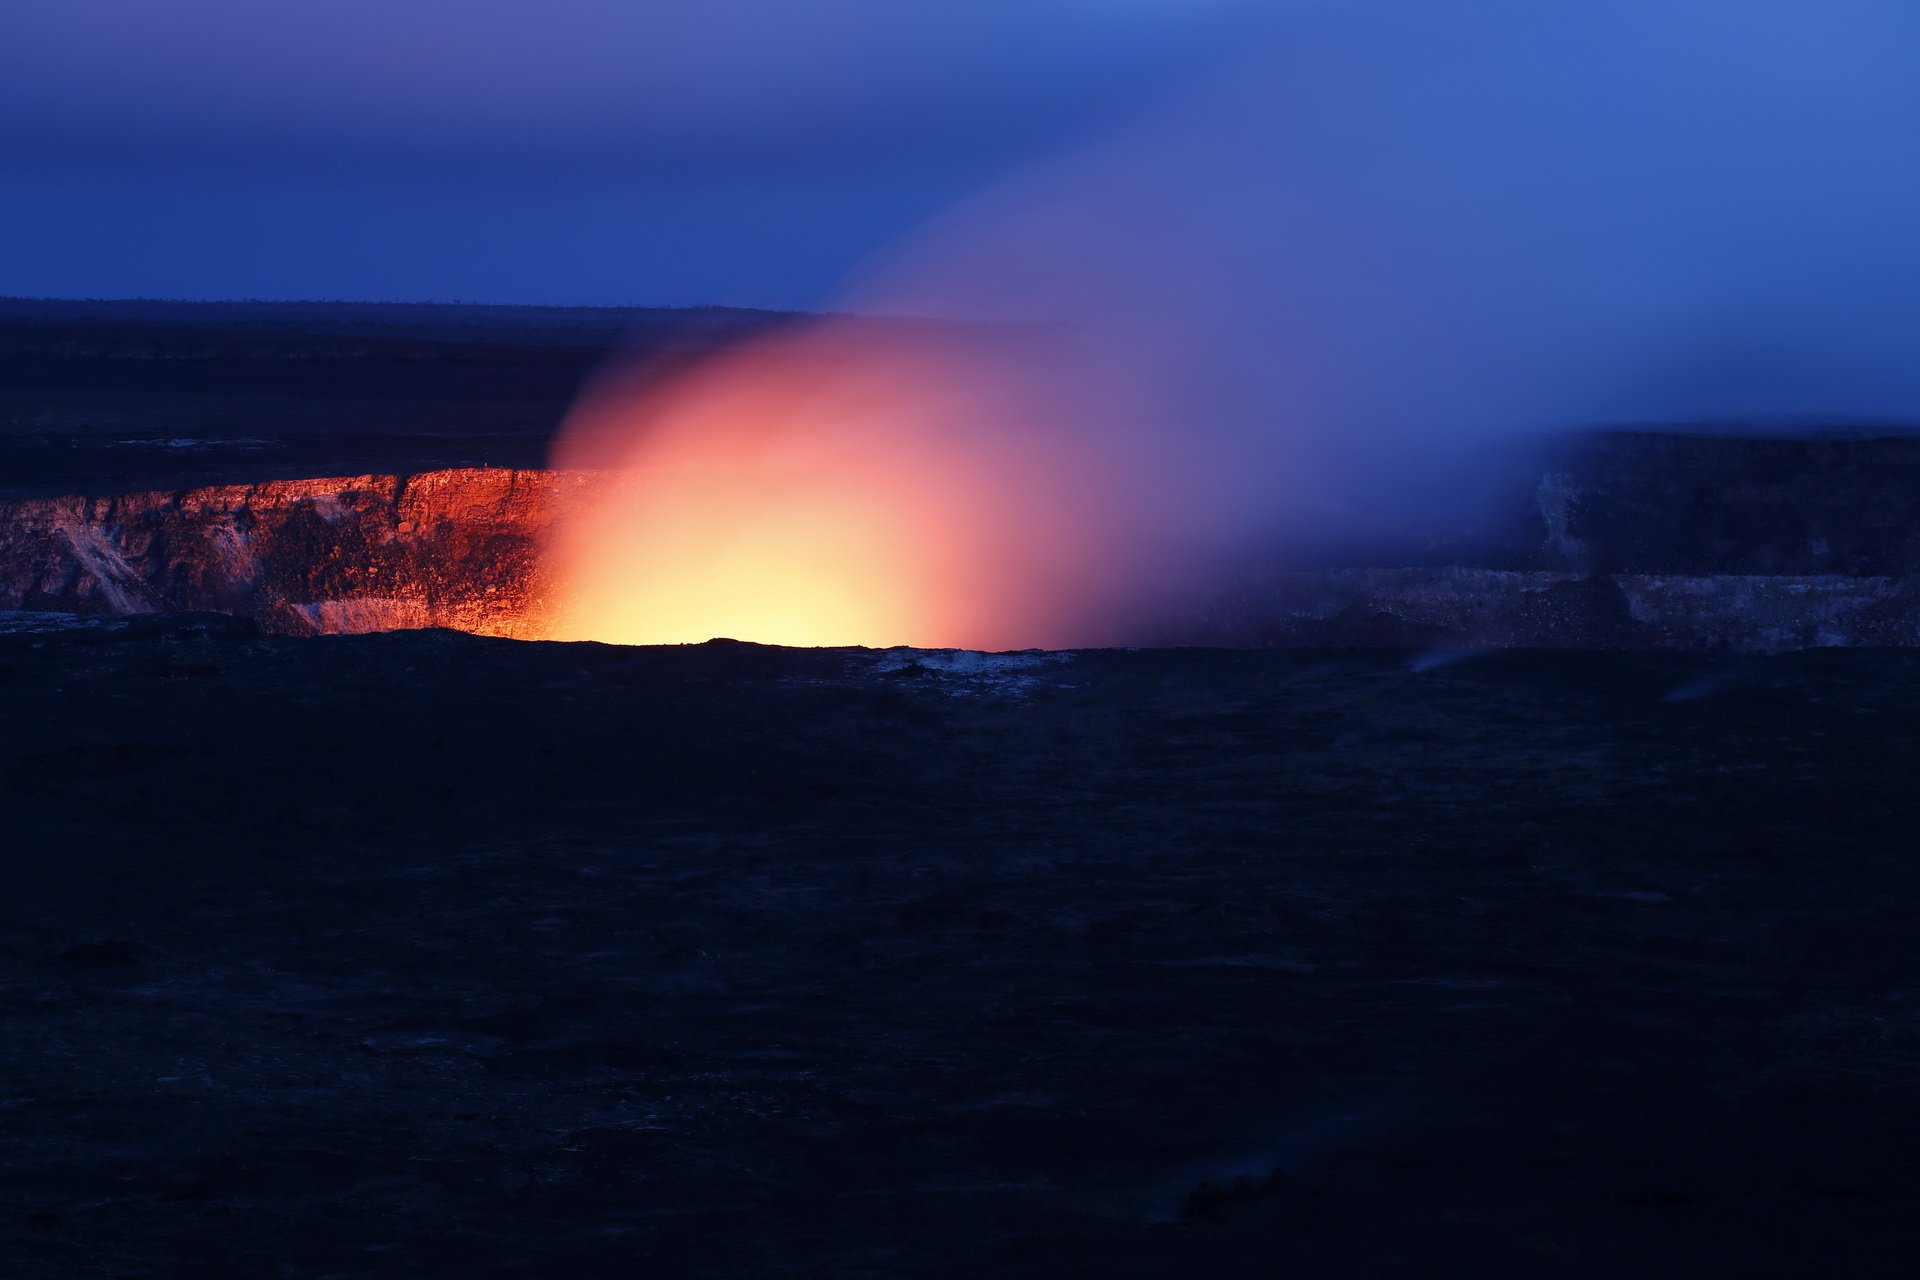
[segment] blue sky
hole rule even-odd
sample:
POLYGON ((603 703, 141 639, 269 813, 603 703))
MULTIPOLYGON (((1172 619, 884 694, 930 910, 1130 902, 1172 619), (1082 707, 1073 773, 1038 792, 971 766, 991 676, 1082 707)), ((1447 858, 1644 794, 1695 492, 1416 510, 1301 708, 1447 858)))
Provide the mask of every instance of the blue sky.
POLYGON ((1247 403, 1333 405, 1327 419, 1425 413, 1457 401, 1460 417, 1920 413, 1920 7, 1911 0, 8 0, 0 5, 0 294, 115 297, 437 299, 582 304, 718 304, 1052 314, 1074 320, 1118 306, 1136 336, 1176 319, 1206 389, 1239 381, 1247 403), (876 258, 936 283, 869 289, 876 258), (1015 207, 1005 226, 965 211, 958 250, 936 249, 962 210, 1015 207))
POLYGON ((977 0, 961 6, 902 0, 84 0, 7 0, 0 24, 0 293, 77 296, 421 298, 572 303, 826 305, 857 263, 997 175, 1102 128, 1217 63, 1272 15, 1272 6, 1229 0, 977 0))

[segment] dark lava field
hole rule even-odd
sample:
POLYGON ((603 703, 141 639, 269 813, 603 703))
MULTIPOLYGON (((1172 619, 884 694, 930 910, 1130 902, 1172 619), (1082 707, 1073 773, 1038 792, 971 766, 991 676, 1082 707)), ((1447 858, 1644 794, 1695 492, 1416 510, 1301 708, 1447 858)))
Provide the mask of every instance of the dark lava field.
POLYGON ((10 1277, 1250 1276, 1911 1277, 1920 1261, 1920 994, 1913 931, 1920 654, 1830 650, 1761 658, 1524 651, 1451 662, 1401 651, 1112 651, 1014 656, 534 644, 432 631, 356 637, 276 638, 215 615, 113 621, 0 636, 0 783, 6 791, 6 885, 0 930, 0 1253, 10 1277))
MULTIPOLYGON (((128 512, 190 510, 192 487, 431 471, 538 467, 572 396, 615 347, 648 353, 666 375, 790 318, 762 312, 0 302, 0 495, 51 569, 0 563, 25 582, 9 609, 101 612, 80 571, 112 560, 142 616, 0 615, 0 1280, 627 1280, 631 1277, 1405 1277, 1743 1280, 1920 1276, 1920 649, 1875 648, 1920 614, 1920 446, 1913 439, 1597 436, 1519 477, 1511 521, 1488 536, 1369 566, 1430 565, 1464 602, 1502 573, 1526 601, 1599 603, 1546 635, 1563 649, 1458 654, 1365 616, 1360 648, 1106 650, 1047 654, 558 645, 426 630, 355 636, 274 635, 237 616, 180 613, 181 528, 130 528, 128 512), (1822 598, 1856 610, 1832 625, 1800 617, 1822 598)), ((306 577, 366 566, 275 562, 293 601, 332 600, 306 577)), ((429 538, 421 563, 466 564, 429 538)))

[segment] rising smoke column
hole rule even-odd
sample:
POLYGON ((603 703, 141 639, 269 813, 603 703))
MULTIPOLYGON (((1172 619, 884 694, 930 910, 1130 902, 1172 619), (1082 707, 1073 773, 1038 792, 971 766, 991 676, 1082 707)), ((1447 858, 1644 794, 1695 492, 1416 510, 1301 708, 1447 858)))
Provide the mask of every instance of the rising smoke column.
POLYGON ((1599 422, 1920 417, 1920 264, 1907 230, 1919 224, 1920 14, 1876 0, 1607 4, 1357 4, 1284 10, 1247 57, 1094 143, 1009 179, 889 253, 847 290, 850 312, 990 320, 995 328, 834 318, 736 351, 662 388, 610 375, 574 414, 555 463, 618 468, 625 480, 567 519, 554 545, 560 636, 646 641, 707 639, 999 647, 1112 643, 1162 633, 1161 616, 1255 550, 1396 536, 1457 520, 1474 488, 1465 470, 1486 444, 1529 431, 1599 422))

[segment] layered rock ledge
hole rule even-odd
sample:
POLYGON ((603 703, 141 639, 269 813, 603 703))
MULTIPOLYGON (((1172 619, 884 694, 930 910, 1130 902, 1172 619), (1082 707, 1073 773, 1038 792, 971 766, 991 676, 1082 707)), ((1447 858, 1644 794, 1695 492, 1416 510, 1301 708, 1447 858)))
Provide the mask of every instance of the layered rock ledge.
MULTIPOLYGON (((1763 440, 1620 433, 1561 439, 1516 471, 1510 500, 1480 527, 1447 540, 1356 558, 1275 555, 1144 627, 1137 620, 1113 629, 1113 643, 1581 648, 1770 651, 1829 646, 1920 646, 1920 442, 1911 438, 1763 440)), ((212 610, 252 619, 269 632, 305 634, 439 627, 514 638, 542 638, 555 599, 540 549, 566 505, 607 480, 600 473, 466 467, 405 476, 372 475, 0 503, 0 609, 103 615, 212 610)))
POLYGON ((88 615, 213 610, 251 618, 270 631, 298 634, 358 632, 437 626, 499 636, 537 637, 548 599, 538 548, 564 496, 594 482, 589 474, 505 469, 460 469, 404 477, 372 475, 133 494, 109 498, 64 498, 0 503, 0 608, 70 612, 88 615))

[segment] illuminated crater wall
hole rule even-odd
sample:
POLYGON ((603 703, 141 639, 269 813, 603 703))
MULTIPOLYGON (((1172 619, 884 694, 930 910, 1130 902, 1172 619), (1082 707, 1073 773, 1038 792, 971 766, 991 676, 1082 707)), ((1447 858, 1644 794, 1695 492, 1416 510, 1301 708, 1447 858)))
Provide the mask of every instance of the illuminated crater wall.
POLYGON ((371 475, 132 494, 113 498, 64 498, 0 504, 0 608, 97 614, 214 610, 253 618, 268 630, 292 634, 341 633, 436 626, 525 639, 542 635, 549 596, 541 555, 542 543, 561 504, 594 486, 594 476, 526 470, 460 469, 406 477, 371 475))
MULTIPOLYGON (((1898 439, 1758 440, 1650 434, 1569 437, 1516 479, 1511 503, 1498 525, 1448 543, 1322 560, 1276 552, 1151 618, 1114 618, 1097 642, 1155 644, 1568 647, 1778 650, 1827 645, 1920 645, 1920 440, 1898 439)), ((437 626, 525 639, 566 637, 564 589, 548 555, 570 514, 607 510, 608 487, 627 478, 602 473, 466 468, 402 477, 366 476, 0 503, 0 608, 99 615, 210 609, 251 618, 273 633, 316 634, 437 626)), ((932 641, 880 632, 871 644, 932 641)))

